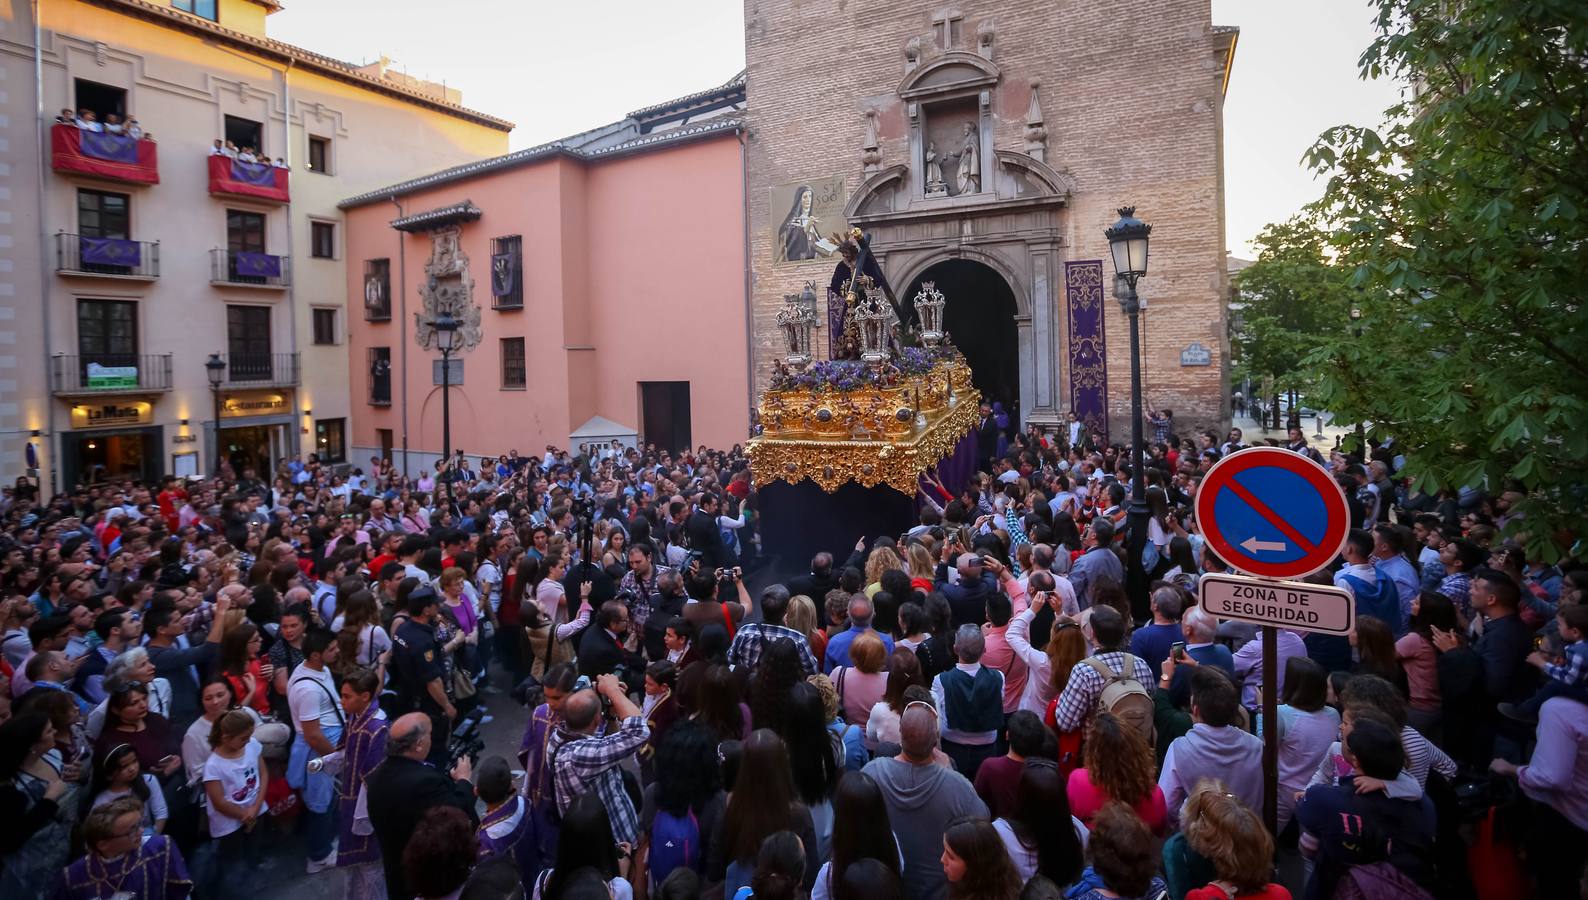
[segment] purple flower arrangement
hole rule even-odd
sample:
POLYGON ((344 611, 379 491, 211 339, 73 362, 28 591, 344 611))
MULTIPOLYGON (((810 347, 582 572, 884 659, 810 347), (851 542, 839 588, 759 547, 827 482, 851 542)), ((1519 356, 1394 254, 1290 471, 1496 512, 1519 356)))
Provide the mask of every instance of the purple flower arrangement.
POLYGON ((838 360, 814 362, 802 371, 797 372, 776 365, 769 386, 774 391, 808 390, 814 392, 848 392, 862 389, 895 387, 904 378, 926 375, 937 365, 952 360, 955 354, 951 347, 941 346, 935 348, 907 347, 878 372, 860 361, 838 360))

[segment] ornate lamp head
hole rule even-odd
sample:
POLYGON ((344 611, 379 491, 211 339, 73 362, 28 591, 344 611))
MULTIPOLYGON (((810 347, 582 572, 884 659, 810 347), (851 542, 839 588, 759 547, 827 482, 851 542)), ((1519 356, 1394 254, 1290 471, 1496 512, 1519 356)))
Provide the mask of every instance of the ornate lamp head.
POLYGON ((935 347, 944 337, 942 329, 943 313, 946 300, 942 292, 935 288, 935 282, 923 282, 913 302, 918 314, 921 329, 920 336, 923 344, 929 347, 935 347))
POLYGON ((815 310, 804 303, 800 294, 786 294, 784 298, 785 306, 776 316, 777 325, 782 329, 788 342, 789 352, 784 360, 787 365, 797 371, 802 371, 811 361, 811 332, 816 320, 815 310))
POLYGON ((890 356, 887 346, 889 311, 879 298, 879 291, 867 290, 864 296, 856 306, 853 314, 859 332, 861 344, 861 360, 879 372, 890 356))

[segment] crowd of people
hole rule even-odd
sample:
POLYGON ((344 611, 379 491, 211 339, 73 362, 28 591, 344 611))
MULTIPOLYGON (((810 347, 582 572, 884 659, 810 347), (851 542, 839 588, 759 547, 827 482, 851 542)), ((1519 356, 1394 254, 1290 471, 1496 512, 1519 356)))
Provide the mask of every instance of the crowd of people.
POLYGON ((63 108, 54 123, 74 126, 82 131, 125 136, 137 140, 154 140, 152 134, 144 131, 137 118, 129 115, 124 119, 117 113, 107 113, 102 122, 94 111, 86 108, 74 112, 69 108, 63 108))
POLYGON ((1256 627, 1215 618, 1197 605, 1197 579, 1229 568, 1201 539, 1190 508, 1203 472, 1242 444, 1239 431, 1178 440, 1170 412, 1154 412, 1147 464, 1146 603, 1124 591, 1130 454, 1078 428, 1016 431, 987 410, 982 470, 963 486, 925 478, 919 521, 899 535, 866 535, 844 556, 819 552, 797 576, 778 578, 759 541, 760 501, 743 451, 587 448, 450 463, 411 479, 380 458, 352 471, 292 460, 263 480, 251 469, 202 480, 86 485, 46 501, 26 478, 5 492, 0 560, 0 897, 249 897, 288 841, 306 850, 308 874, 342 870, 348 897, 682 898, 1000 900, 1015 898, 1456 897, 1577 896, 1588 829, 1587 569, 1555 567, 1500 538, 1516 495, 1416 496, 1399 481, 1393 444, 1360 461, 1314 450, 1297 430, 1289 443, 1350 484, 1353 529, 1338 568, 1311 577, 1349 589, 1359 613, 1350 637, 1280 632, 1277 684, 1266 684, 1256 627), (531 711, 519 746, 484 746, 485 697, 504 691, 531 711), (1260 711, 1265 695, 1278 702, 1278 829, 1265 827, 1260 711))

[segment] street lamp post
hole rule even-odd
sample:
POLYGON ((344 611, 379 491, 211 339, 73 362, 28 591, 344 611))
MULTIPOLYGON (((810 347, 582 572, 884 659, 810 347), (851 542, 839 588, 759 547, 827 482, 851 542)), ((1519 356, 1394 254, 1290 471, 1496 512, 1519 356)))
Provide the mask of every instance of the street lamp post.
POLYGON ((1132 436, 1131 457, 1131 495, 1127 518, 1128 528, 1126 589, 1133 616, 1138 623, 1150 618, 1147 575, 1142 565, 1149 515, 1145 492, 1143 417, 1139 323, 1140 302, 1136 283, 1146 274, 1151 226, 1134 217, 1135 207, 1119 208, 1120 219, 1105 231, 1116 272, 1116 297, 1129 318, 1130 332, 1132 436))
MULTIPOLYGON (((1365 435, 1365 429, 1363 423, 1359 420, 1355 426, 1356 449, 1353 455, 1358 462, 1364 462, 1366 458, 1365 435)), ((1361 308, 1357 306, 1352 306, 1349 311, 1349 317, 1352 323, 1354 336, 1359 347, 1362 335, 1361 321, 1363 313, 1361 308)))
POLYGON ((205 363, 206 373, 212 393, 214 424, 214 474, 217 478, 221 473, 223 457, 220 433, 221 427, 221 411, 220 390, 227 368, 227 364, 218 353, 212 353, 205 363))
POLYGON ((432 323, 436 336, 436 342, 443 358, 443 467, 441 481, 448 486, 449 500, 451 479, 450 400, 450 358, 457 348, 460 322, 447 311, 441 311, 432 323))

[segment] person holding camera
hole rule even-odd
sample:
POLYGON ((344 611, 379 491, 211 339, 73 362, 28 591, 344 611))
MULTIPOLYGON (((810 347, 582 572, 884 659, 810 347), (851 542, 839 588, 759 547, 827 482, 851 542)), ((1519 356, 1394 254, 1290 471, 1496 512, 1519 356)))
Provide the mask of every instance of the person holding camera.
POLYGON ((366 782, 368 816, 381 850, 388 896, 394 900, 405 900, 414 896, 404 877, 402 862, 405 848, 420 822, 430 809, 449 806, 461 810, 477 825, 471 766, 467 756, 460 758, 449 773, 426 762, 432 755, 433 734, 431 719, 421 712, 402 715, 391 725, 386 741, 386 758, 367 775, 366 782))
POLYGON ((625 687, 615 675, 603 674, 595 677, 595 687, 577 691, 564 703, 563 718, 548 742, 547 755, 552 760, 555 797, 559 814, 564 816, 577 797, 591 790, 599 796, 609 813, 615 840, 635 846, 639 831, 638 816, 626 788, 620 766, 632 764, 651 733, 639 709, 627 696, 625 687))

